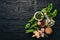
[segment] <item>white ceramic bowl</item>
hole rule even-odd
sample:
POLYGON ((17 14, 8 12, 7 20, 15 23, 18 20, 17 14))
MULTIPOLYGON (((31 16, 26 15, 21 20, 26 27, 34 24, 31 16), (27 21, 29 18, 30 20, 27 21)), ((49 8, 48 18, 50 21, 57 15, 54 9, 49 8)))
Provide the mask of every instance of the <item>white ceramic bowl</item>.
POLYGON ((44 16, 42 12, 38 11, 36 12, 35 12, 34 16, 35 20, 39 21, 43 20, 44 16), (37 13, 42 14, 41 19, 37 19, 36 16, 37 13))

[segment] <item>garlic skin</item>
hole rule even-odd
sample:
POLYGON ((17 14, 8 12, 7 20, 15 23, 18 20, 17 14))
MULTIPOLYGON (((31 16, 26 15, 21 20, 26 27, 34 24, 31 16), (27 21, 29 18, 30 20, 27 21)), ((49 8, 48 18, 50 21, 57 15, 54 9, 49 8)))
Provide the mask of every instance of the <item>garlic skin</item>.
POLYGON ((46 20, 46 27, 48 25, 49 26, 53 26, 55 22, 54 20, 49 18, 47 14, 48 13, 43 13, 46 19, 45 22, 46 20))
POLYGON ((42 34, 42 31, 40 30, 37 31, 42 34))
POLYGON ((43 34, 42 32, 41 37, 44 37, 44 33, 43 34))
POLYGON ((39 30, 38 32, 39 32, 41 37, 44 37, 44 35, 43 31, 39 30))
POLYGON ((40 38, 40 34, 37 30, 33 32, 35 34, 31 37, 35 37, 40 38))
POLYGON ((55 23, 55 22, 52 18, 51 21, 49 25, 49 26, 53 26, 55 23))
POLYGON ((45 23, 46 26, 50 26, 50 27, 54 25, 55 23, 56 22, 52 19, 51 18, 49 23, 47 19, 45 21, 46 25, 45 23))
POLYGON ((43 33, 45 29, 43 28, 41 28, 41 30, 43 33))

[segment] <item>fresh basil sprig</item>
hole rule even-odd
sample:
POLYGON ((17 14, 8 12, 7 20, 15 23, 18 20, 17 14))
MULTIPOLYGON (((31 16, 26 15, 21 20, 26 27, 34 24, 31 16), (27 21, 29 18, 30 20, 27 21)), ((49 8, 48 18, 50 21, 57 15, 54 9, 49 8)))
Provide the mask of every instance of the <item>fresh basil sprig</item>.
POLYGON ((57 14, 57 9, 55 9, 51 14, 51 12, 47 14, 50 18, 54 18, 57 14))
POLYGON ((57 9, 55 9, 52 13, 51 11, 53 7, 51 2, 50 4, 49 2, 48 7, 44 8, 40 11, 45 12, 46 12, 49 17, 52 18, 56 16, 57 14, 57 9))
POLYGON ((52 9, 52 3, 50 3, 49 2, 48 7, 42 9, 41 11, 44 12, 50 12, 52 9))

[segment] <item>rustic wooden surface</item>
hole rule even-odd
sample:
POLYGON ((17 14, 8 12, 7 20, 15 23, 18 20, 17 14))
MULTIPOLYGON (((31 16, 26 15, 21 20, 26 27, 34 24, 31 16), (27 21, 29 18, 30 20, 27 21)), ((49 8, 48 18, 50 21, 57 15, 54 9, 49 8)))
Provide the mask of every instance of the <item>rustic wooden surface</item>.
POLYGON ((35 11, 34 12, 35 8, 34 10, 35 5, 34 7, 34 1, 32 0, 0 0, 0 40, 6 40, 4 39, 9 40, 13 40, 11 39, 15 40, 19 40, 17 39, 22 40, 60 40, 60 0, 37 0, 38 3, 37 10, 41 10, 44 6, 45 8, 49 2, 52 2, 53 4, 54 10, 56 8, 58 11, 58 13, 56 17, 55 16, 56 23, 53 27, 53 31, 54 31, 52 35, 47 38, 40 39, 32 38, 30 34, 25 34, 25 30, 24 27, 27 22, 33 15, 35 11))

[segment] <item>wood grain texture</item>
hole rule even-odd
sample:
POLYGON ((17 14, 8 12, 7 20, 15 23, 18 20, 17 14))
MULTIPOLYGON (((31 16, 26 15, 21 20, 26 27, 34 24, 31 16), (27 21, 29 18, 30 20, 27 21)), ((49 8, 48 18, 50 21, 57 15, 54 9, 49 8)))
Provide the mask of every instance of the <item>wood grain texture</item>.
POLYGON ((0 0, 0 40, 6 40, 4 39, 9 40, 13 40, 11 39, 15 40, 19 40, 17 39, 22 40, 60 40, 60 0, 52 0, 54 1, 50 0, 37 0, 37 10, 41 10, 42 8, 46 7, 48 3, 52 2, 53 4, 54 10, 56 8, 58 10, 58 14, 57 15, 54 19, 56 20, 56 23, 53 27, 53 31, 54 31, 52 35, 51 35, 47 38, 39 39, 33 38, 32 39, 31 34, 25 34, 25 30, 24 27, 28 20, 33 16, 35 11, 34 10, 35 5, 34 7, 34 1, 32 0, 0 0))

